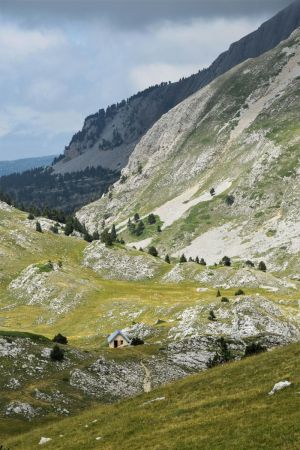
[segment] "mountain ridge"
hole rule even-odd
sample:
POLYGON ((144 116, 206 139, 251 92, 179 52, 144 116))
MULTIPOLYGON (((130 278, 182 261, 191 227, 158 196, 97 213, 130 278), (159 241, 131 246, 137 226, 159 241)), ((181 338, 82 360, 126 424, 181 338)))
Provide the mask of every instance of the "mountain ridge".
POLYGON ((126 165, 129 156, 141 138, 161 116, 185 99, 208 84, 214 79, 240 63, 250 58, 256 57, 275 47, 283 40, 287 38, 300 24, 300 2, 297 0, 265 22, 256 30, 234 43, 213 62, 210 67, 175 83, 163 83, 159 86, 151 87, 133 97, 125 102, 109 107, 104 114, 104 110, 100 110, 98 114, 92 115, 86 118, 83 129, 73 137, 65 152, 65 158, 60 160, 54 167, 57 173, 82 169, 89 165, 97 164, 112 169, 121 169, 126 165), (111 143, 109 149, 101 148, 101 139, 111 143), (117 130, 123 142, 119 141, 114 145, 114 134, 117 130), (127 125, 122 125, 128 118, 128 116, 138 116, 138 123, 134 120, 129 120, 127 125), (99 118, 100 111, 102 124, 100 128, 95 125, 99 118), (127 130, 131 127, 137 128, 132 134, 127 130))

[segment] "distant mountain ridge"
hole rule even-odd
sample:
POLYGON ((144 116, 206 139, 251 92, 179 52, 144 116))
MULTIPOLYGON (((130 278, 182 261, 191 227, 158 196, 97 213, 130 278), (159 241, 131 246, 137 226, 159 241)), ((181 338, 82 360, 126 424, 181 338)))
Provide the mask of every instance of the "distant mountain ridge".
POLYGON ((53 167, 56 173, 79 171, 91 166, 100 166, 114 170, 119 170, 126 166, 129 156, 142 137, 154 124, 160 117, 182 101, 208 84, 220 75, 247 59, 257 57, 276 46, 283 40, 289 37, 292 32, 300 25, 300 1, 298 0, 264 23, 256 30, 230 46, 229 50, 221 54, 212 64, 209 68, 174 83, 164 83, 149 88, 125 101, 118 103, 87 117, 82 130, 75 134, 65 150, 64 157, 53 167))
POLYGON ((4 161, 0 161, 0 176, 8 175, 14 173, 20 173, 24 171, 39 167, 43 167, 48 166, 51 164, 55 157, 55 155, 50 155, 48 156, 26 158, 4 161))

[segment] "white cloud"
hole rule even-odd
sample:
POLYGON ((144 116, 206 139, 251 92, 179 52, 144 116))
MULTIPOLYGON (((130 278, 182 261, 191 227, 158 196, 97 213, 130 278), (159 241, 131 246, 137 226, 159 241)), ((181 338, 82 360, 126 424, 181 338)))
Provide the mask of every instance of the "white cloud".
POLYGON ((65 43, 65 39, 62 33, 58 31, 51 30, 32 30, 24 29, 12 24, 1 24, 0 31, 0 46, 1 50, 0 55, 0 62, 7 62, 9 61, 14 62, 21 61, 34 54, 35 53, 39 53, 54 47, 59 47, 65 43))

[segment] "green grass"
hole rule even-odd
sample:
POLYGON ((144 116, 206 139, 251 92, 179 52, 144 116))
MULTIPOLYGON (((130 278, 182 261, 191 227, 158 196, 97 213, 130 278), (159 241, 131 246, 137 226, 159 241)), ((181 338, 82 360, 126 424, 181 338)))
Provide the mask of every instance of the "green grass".
POLYGON ((120 448, 131 450, 150 449, 174 449, 241 450, 298 449, 300 445, 300 399, 299 395, 300 383, 300 345, 298 344, 221 366, 158 389, 150 393, 112 405, 96 406, 83 414, 43 426, 39 426, 27 433, 5 439, 4 444, 15 450, 23 450, 39 448, 38 443, 42 435, 53 439, 47 445, 47 449, 66 450, 100 449, 113 450, 120 448), (274 384, 286 379, 292 382, 292 386, 272 396, 268 395, 274 384), (145 405, 144 402, 163 396, 164 400, 145 405), (95 439, 99 436, 103 437, 99 442, 95 439))

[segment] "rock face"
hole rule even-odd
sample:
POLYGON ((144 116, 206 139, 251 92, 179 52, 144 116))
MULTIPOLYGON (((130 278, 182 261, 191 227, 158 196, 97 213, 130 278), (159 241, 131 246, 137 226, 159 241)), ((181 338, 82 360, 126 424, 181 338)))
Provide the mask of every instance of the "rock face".
POLYGON ((164 83, 159 86, 154 86, 134 96, 130 99, 108 108, 86 118, 83 129, 74 136, 65 151, 65 157, 54 166, 57 173, 77 171, 90 166, 100 166, 114 170, 123 168, 127 163, 128 159, 134 148, 143 136, 160 117, 189 96, 208 84, 217 77, 247 59, 256 57, 273 48, 290 35, 300 24, 300 3, 296 2, 276 15, 265 23, 257 30, 230 46, 229 50, 220 55, 217 59, 209 68, 176 83, 164 83))
POLYGON ((131 280, 141 280, 153 278, 163 264, 160 260, 145 254, 130 253, 123 249, 109 248, 97 241, 89 245, 85 251, 83 263, 86 267, 90 267, 98 273, 102 275, 102 277, 108 279, 131 280))
POLYGON ((137 210, 143 216, 150 213, 161 214, 164 222, 163 232, 154 237, 153 244, 164 254, 168 253, 177 256, 184 253, 189 257, 203 257, 209 264, 218 263, 224 255, 236 258, 251 258, 257 263, 263 258, 272 270, 292 269, 299 272, 300 230, 298 214, 299 207, 300 173, 298 150, 299 138, 296 125, 299 112, 300 54, 300 33, 297 29, 291 37, 269 52, 254 60, 249 60, 225 74, 178 105, 162 117, 141 140, 134 150, 123 173, 123 181, 115 184, 109 195, 105 195, 98 201, 81 209, 76 215, 92 231, 96 228, 100 229, 105 217, 107 224, 118 223, 120 229, 137 210), (214 187, 214 194, 210 195, 210 189, 214 187))

